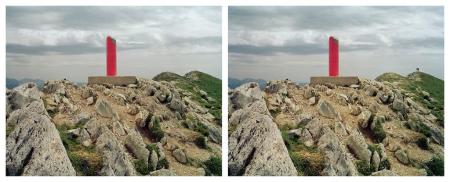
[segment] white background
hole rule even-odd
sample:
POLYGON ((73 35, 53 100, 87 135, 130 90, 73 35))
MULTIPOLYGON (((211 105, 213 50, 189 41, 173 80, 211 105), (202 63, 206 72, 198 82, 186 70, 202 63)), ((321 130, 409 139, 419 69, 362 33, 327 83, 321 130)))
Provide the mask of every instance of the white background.
MULTIPOLYGON (((77 181, 125 181, 129 182, 140 181, 159 181, 163 182, 172 181, 195 182, 206 181, 210 182, 229 181, 241 181, 250 182, 273 181, 281 182, 290 181, 343 181, 347 182, 358 181, 375 181, 379 182, 392 181, 407 181, 411 182, 418 181, 434 182, 443 181, 450 181, 449 174, 449 153, 445 151, 445 171, 446 177, 227 177, 227 157, 228 145, 227 109, 228 93, 226 88, 228 88, 228 58, 227 54, 228 50, 228 6, 236 6, 240 5, 251 6, 306 6, 311 5, 328 6, 332 5, 345 6, 367 6, 371 5, 378 6, 386 5, 405 6, 448 6, 449 3, 444 0, 327 0, 231 0, 1 0, 0 14, 1 28, 0 26, 1 36, 0 57, 1 61, 0 68, 1 75, 0 84, 0 93, 5 93, 5 58, 6 58, 5 51, 6 40, 5 27, 5 6, 52 6, 61 5, 68 6, 72 5, 85 6, 150 6, 154 5, 175 6, 222 6, 222 89, 222 110, 222 118, 223 122, 222 129, 223 136, 222 149, 222 163, 223 177, 117 177, 6 177, 5 160, 6 153, 5 144, 5 134, 1 131, 5 131, 5 117, 0 121, 0 146, 1 150, 0 159, 0 173, 1 181, 77 181)), ((1 95, 0 116, 5 116, 5 98, 5 94, 1 95)), ((445 18, 445 41, 444 45, 448 45, 448 39, 449 35, 448 31, 449 25, 448 18, 445 18)), ((445 114, 446 122, 448 122, 449 114, 448 102, 449 98, 445 96, 445 114)), ((446 81, 445 88, 446 96, 448 96, 449 90, 449 85, 446 81)), ((445 17, 449 17, 448 7, 445 7, 445 17)), ((450 52, 449 46, 444 46, 446 54, 450 52)), ((445 131, 446 141, 449 137, 447 127, 445 131)), ((445 80, 449 80, 450 74, 445 73, 445 80)), ((445 63, 445 70, 448 70, 449 64, 445 63)), ((444 146, 446 151, 449 149, 448 144, 444 146)), ((448 60, 448 56, 444 56, 446 63, 448 60)))

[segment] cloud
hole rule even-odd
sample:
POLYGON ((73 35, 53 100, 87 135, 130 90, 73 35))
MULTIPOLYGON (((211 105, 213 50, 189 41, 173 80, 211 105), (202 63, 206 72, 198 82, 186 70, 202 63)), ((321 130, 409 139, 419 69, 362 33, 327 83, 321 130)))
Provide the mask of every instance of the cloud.
MULTIPOLYGON (((411 67, 422 67, 433 68, 430 73, 443 79, 443 61, 435 61, 443 55, 444 39, 443 18, 443 7, 428 7, 398 6, 394 7, 380 6, 375 7, 349 6, 330 7, 326 6, 278 7, 239 7, 235 6, 229 8, 229 52, 230 66, 229 73, 230 77, 246 78, 246 75, 258 78, 270 79, 277 78, 285 73, 278 73, 277 69, 285 71, 292 69, 286 66, 313 65, 318 62, 326 62, 328 58, 328 37, 332 35, 339 39, 341 58, 352 60, 353 66, 360 68, 396 64, 407 58, 415 57, 409 64, 415 64, 411 67), (260 74, 245 73, 245 70, 252 71, 257 67, 266 70, 260 74), (350 57, 342 57, 345 55, 357 55, 362 61, 357 61, 350 57), (427 55, 434 60, 432 66, 427 65, 427 55), (244 63, 237 71, 230 68, 240 65, 239 61, 244 63), (375 57, 384 59, 375 61, 375 57), (415 60, 422 57, 423 61, 415 60), (302 64, 308 61, 312 64, 302 64)), ((355 70, 351 75, 358 73, 362 76, 371 78, 390 69, 372 69, 362 73, 355 70)), ((313 72, 308 71, 290 75, 306 81, 313 72)), ((413 70, 406 71, 407 66, 399 66, 395 71, 402 73, 408 73, 413 70)), ((323 70, 317 67, 311 67, 311 69, 323 70)))
MULTIPOLYGON (((117 40, 118 54, 123 55, 130 51, 141 56, 133 56, 132 62, 144 64, 138 60, 152 60, 154 65, 159 64, 151 57, 157 57, 161 59, 170 59, 170 57, 180 57, 177 55, 192 55, 185 57, 196 60, 179 60, 173 63, 181 67, 186 67, 190 61, 195 62, 202 57, 214 57, 219 59, 206 64, 212 68, 206 70, 214 71, 209 73, 215 76, 220 76, 221 72, 216 69, 220 67, 221 43, 221 7, 141 7, 99 6, 91 7, 87 6, 49 7, 38 6, 23 7, 7 6, 6 11, 6 37, 7 69, 13 69, 10 65, 15 65, 14 70, 20 66, 32 65, 45 59, 56 61, 56 57, 60 58, 57 65, 77 64, 81 58, 86 59, 88 55, 99 55, 103 62, 104 56, 100 56, 105 53, 105 39, 109 34, 117 40)), ((175 66, 170 68, 176 72, 182 69, 175 66)), ((13 75, 13 70, 9 76, 24 77, 17 74, 13 75)), ((51 65, 42 64, 43 67, 51 65)))

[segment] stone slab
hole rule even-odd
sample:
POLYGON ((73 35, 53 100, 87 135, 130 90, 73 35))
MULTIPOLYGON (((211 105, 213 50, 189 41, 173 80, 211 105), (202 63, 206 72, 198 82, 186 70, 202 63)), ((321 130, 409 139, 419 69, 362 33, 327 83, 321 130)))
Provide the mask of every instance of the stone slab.
POLYGON ((97 84, 110 84, 118 86, 126 86, 130 84, 136 84, 137 82, 137 78, 134 76, 95 76, 91 76, 89 77, 88 78, 88 85, 97 84))
POLYGON ((355 84, 359 84, 359 78, 355 76, 349 76, 343 77, 339 76, 335 77, 324 76, 320 76, 318 77, 311 77, 310 80, 310 85, 325 84, 333 84, 337 86, 349 86, 355 84))

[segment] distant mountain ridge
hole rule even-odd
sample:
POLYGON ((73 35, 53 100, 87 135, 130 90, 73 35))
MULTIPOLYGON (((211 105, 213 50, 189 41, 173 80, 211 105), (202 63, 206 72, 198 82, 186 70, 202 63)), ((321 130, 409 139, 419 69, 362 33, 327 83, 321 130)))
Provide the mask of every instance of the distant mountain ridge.
POLYGON ((19 80, 11 78, 6 78, 6 88, 11 89, 12 89, 24 83, 31 82, 36 83, 39 89, 42 89, 45 82, 44 80, 37 79, 33 79, 27 78, 19 80))
POLYGON ((251 82, 257 82, 260 87, 260 89, 264 89, 267 83, 267 81, 262 79, 258 79, 248 78, 243 79, 229 78, 228 80, 228 84, 229 88, 233 89, 238 87, 243 84, 251 82))

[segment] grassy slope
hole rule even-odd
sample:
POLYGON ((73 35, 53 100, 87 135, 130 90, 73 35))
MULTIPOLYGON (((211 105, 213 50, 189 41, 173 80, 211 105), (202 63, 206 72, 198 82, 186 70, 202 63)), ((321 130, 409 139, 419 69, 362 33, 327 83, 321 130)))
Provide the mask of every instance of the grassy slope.
POLYGON ((444 121, 444 81, 428 74, 421 72, 414 72, 405 77, 395 73, 385 73, 377 77, 376 80, 379 81, 398 82, 400 87, 416 95, 413 98, 415 101, 420 103, 424 106, 432 110, 432 112, 438 119, 443 127, 444 121), (419 91, 422 90, 428 92, 436 101, 436 103, 432 103, 428 102, 424 99, 422 93, 419 91))
POLYGON ((197 71, 192 71, 183 76, 178 75, 174 73, 166 72, 161 73, 153 78, 153 80, 160 81, 177 81, 176 85, 181 88, 194 94, 193 95, 192 98, 196 101, 202 106, 208 108, 210 113, 213 114, 216 119, 219 120, 221 119, 221 94, 222 84, 221 80, 205 73, 197 71), (213 101, 207 101, 201 98, 199 91, 199 89, 207 92, 209 97, 213 98, 213 101))

